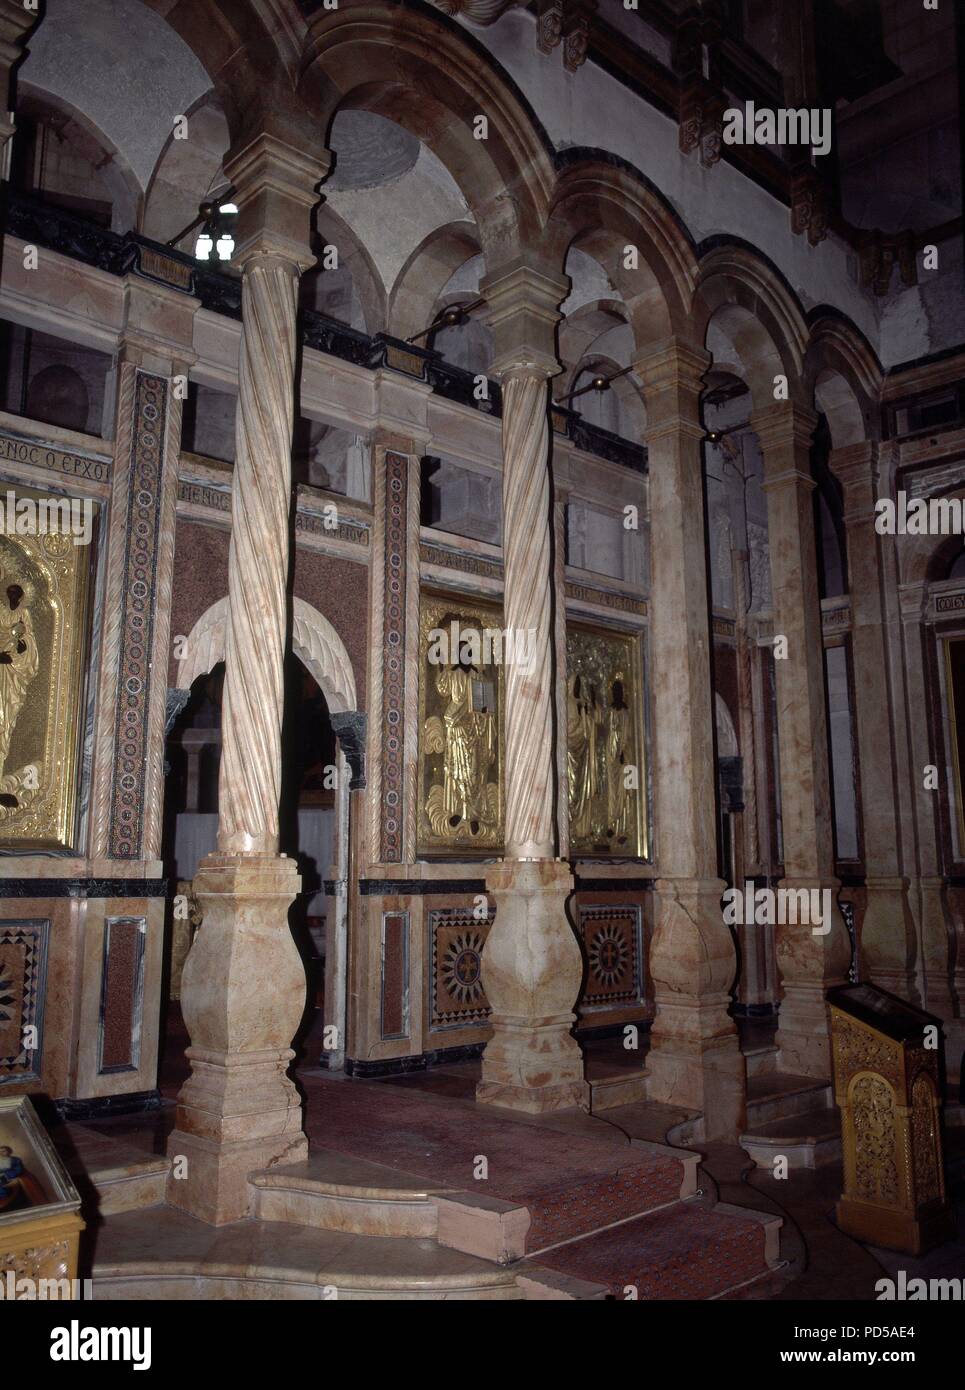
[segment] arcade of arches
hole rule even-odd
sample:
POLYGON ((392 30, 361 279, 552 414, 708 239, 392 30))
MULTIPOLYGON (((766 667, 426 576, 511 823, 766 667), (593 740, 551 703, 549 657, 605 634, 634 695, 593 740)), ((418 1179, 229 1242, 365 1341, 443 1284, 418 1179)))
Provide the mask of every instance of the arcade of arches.
MULTIPOLYGON (((879 534, 880 499, 965 500, 965 334, 952 5, 876 4, 875 65, 832 64, 822 24, 847 6, 793 5, 811 39, 796 45, 753 4, 623 4, 244 0, 48 0, 42 20, 0 0, 6 197, 0 292, 0 472, 5 496, 72 498, 93 520, 88 546, 0 535, 0 786, 0 1092, 54 1105, 97 1187, 113 1116, 125 1116, 125 1194, 105 1176, 94 1288, 128 1298, 155 1286, 129 1235, 147 1212, 161 1234, 197 1217, 207 1232, 244 1220, 422 1240, 392 1286, 408 1297, 592 1297, 638 1278, 623 1265, 534 1255, 642 1214, 612 1177, 632 1158, 662 1202, 693 1194, 701 1146, 727 1144, 765 1171, 779 1152, 807 1170, 839 1162, 827 991, 867 980, 940 1021, 947 1124, 956 1125, 965 1028, 965 557, 961 534, 879 534), (750 100, 836 107, 834 172, 788 148, 721 145, 723 105, 750 100), (821 893, 823 922, 724 920, 726 888, 821 893), (590 1227, 528 1185, 541 1153, 575 1184, 596 1173, 590 1227), (198 206, 216 197, 235 206, 230 260, 196 259, 198 206), (478 1199, 459 1145, 469 1154, 519 1146, 519 1171, 478 1199), (407 1134, 425 1134, 439 1172, 421 1170, 407 1134), (887 160, 873 132, 885 100, 892 122, 887 160), (148 1159, 131 1136, 140 1122, 157 1140, 148 1159), (354 1191, 356 1229, 334 1192, 354 1191)), ((778 1208, 766 1201, 683 1210, 676 1248, 695 1251, 687 1277, 647 1264, 648 1297, 711 1297, 740 1282, 780 1289, 778 1208), (730 1278, 709 1257, 739 1236, 751 1253, 730 1278)), ((251 1269, 205 1282, 201 1267, 155 1296, 235 1297, 251 1269)), ((322 1254, 288 1284, 339 1283, 322 1254)), ((350 1296, 389 1296, 370 1270, 350 1296)))

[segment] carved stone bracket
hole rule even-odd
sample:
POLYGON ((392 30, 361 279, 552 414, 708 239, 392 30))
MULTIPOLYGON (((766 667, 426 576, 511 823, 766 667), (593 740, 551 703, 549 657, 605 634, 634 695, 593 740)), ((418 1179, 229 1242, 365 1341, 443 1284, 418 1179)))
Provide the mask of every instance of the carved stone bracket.
POLYGON ((828 202, 827 189, 814 169, 808 169, 793 179, 791 193, 791 209, 792 229, 795 234, 807 233, 809 243, 814 246, 825 239, 828 233, 828 202))
POLYGON ((885 234, 876 228, 869 236, 859 252, 861 283, 864 288, 872 288, 876 296, 883 296, 889 292, 896 263, 903 286, 910 287, 917 283, 916 247, 914 233, 907 231, 895 234, 885 234))
POLYGON ((363 712, 350 711, 341 713, 335 713, 330 716, 333 730, 350 767, 352 774, 349 790, 365 789, 366 784, 365 763, 366 716, 363 712))
POLYGON ((562 56, 564 65, 568 71, 575 72, 586 60, 589 37, 589 16, 596 8, 595 0, 539 0, 537 26, 537 47, 540 52, 547 55, 562 44, 562 56))

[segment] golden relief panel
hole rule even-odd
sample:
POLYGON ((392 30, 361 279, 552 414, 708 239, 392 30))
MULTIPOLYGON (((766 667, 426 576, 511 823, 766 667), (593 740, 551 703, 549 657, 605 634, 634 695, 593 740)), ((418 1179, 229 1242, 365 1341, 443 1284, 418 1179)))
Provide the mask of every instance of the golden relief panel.
POLYGON ((420 623, 420 670, 418 782, 419 792, 418 851, 425 854, 478 852, 491 856, 501 851, 503 839, 503 656, 500 608, 452 598, 423 595, 420 623))
POLYGON ((66 499, 48 499, 28 488, 4 488, 5 527, 0 534, 0 848, 29 849, 73 849, 83 716, 82 699, 86 660, 91 544, 77 544, 68 527, 57 528, 54 511, 44 508, 64 503, 66 499), (10 511, 15 504, 26 534, 10 525, 10 511), (31 517, 47 519, 31 531, 31 517))
POLYGON ((641 662, 638 637, 575 625, 567 628, 567 759, 570 853, 574 856, 649 857, 646 809, 646 775, 643 734, 641 662))

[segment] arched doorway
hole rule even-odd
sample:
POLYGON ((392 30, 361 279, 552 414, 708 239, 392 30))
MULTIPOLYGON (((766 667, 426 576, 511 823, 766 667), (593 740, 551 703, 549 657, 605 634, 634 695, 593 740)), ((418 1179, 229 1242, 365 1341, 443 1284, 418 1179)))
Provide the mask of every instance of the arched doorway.
MULTIPOLYGON (((329 1069, 340 1069, 345 1055, 348 870, 351 789, 364 785, 362 765, 363 717, 357 712, 354 674, 346 649, 331 624, 313 607, 297 597, 293 600, 292 649, 286 661, 280 850, 298 861, 302 885, 289 919, 305 964, 309 985, 306 1011, 295 1048, 322 1060, 329 1069)), ((180 1026, 178 980, 200 913, 189 886, 199 863, 217 845, 221 702, 228 600, 222 598, 203 613, 187 638, 174 689, 170 691, 166 775, 164 856, 166 872, 177 883, 165 992, 172 1021, 165 1056, 169 1088, 177 1084, 176 1068, 187 1039, 180 1026)))

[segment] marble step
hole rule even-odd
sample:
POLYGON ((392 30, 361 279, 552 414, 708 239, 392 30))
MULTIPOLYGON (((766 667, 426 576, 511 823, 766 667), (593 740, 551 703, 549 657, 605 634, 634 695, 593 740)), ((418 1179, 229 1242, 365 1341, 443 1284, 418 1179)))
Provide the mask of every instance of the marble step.
POLYGON ((827 1109, 833 1105, 832 1087, 828 1081, 786 1073, 758 1075, 748 1079, 746 1130, 756 1132, 760 1125, 821 1109, 827 1109))
POLYGON ((438 1229, 438 1208, 435 1198, 446 1190, 429 1188, 423 1179, 384 1166, 315 1147, 305 1163, 259 1171, 248 1175, 253 1195, 252 1215, 260 1220, 377 1237, 435 1237, 438 1229))
POLYGON ((431 1240, 407 1237, 376 1237, 273 1222, 245 1221, 213 1228, 169 1207, 110 1216, 98 1232, 92 1274, 93 1300, 156 1301, 211 1299, 286 1299, 302 1301, 373 1300, 523 1300, 527 1295, 513 1271, 440 1246, 431 1240))
MULTIPOLYGON (((765 1276, 780 1263, 780 1216, 721 1203, 711 1208, 697 1202, 682 1202, 541 1253, 535 1261, 534 1277, 542 1283, 544 1292, 526 1296, 591 1299, 609 1296, 618 1300, 714 1299, 765 1276), (574 1282, 554 1293, 549 1291, 548 1273, 574 1282)), ((526 1276, 526 1262, 520 1269, 520 1283, 526 1276)))
POLYGON ((756 1045, 743 1049, 746 1062, 748 1081, 752 1078, 765 1075, 772 1076, 777 1073, 777 1063, 778 1049, 774 1043, 756 1045))
POLYGON ((643 1102, 647 1100, 647 1076, 644 1070, 631 1072, 623 1071, 608 1075, 596 1077, 588 1076, 588 1081, 590 1088, 590 1113, 598 1113, 625 1105, 643 1102))
POLYGON ((171 1161, 167 1156, 155 1154, 138 1145, 73 1124, 57 1137, 62 1156, 83 1197, 102 1216, 153 1207, 164 1202, 171 1161))
POLYGON ((786 1158, 789 1168, 811 1169, 839 1160, 841 1156, 840 1118, 837 1108, 820 1107, 791 1117, 763 1123, 741 1135, 739 1143, 758 1166, 772 1170, 775 1158, 782 1156, 786 1158))

